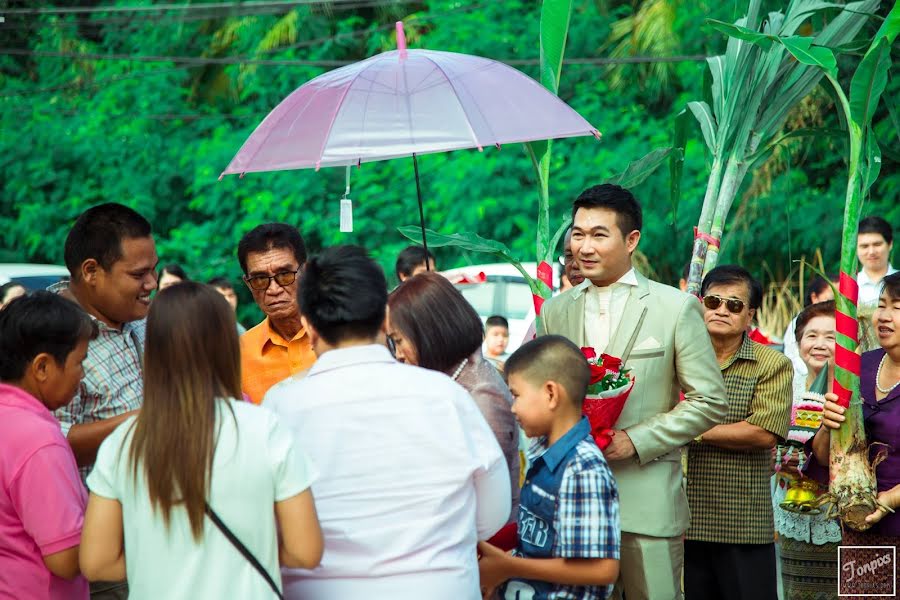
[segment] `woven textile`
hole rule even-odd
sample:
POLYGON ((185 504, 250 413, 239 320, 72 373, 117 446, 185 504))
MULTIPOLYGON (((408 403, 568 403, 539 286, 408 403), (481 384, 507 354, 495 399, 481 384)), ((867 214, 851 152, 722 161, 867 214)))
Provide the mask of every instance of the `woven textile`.
POLYGON ((831 543, 816 545, 787 538, 780 538, 780 551, 784 600, 831 600, 837 598, 837 553, 838 543, 831 543))
POLYGON ((845 595, 856 594, 854 600, 864 600, 891 597, 891 592, 895 598, 900 590, 900 561, 896 560, 898 553, 891 553, 889 547, 900 548, 900 537, 869 532, 857 532, 845 527, 842 539, 839 560, 839 567, 844 569, 838 583, 839 592, 845 595), (889 554, 893 563, 893 574, 888 563, 876 568, 871 572, 860 575, 858 570, 853 578, 849 577, 847 567, 862 568, 861 564, 871 560, 873 556, 889 554), (861 546, 870 548, 858 550, 847 546, 861 546), (870 547, 883 547, 879 550, 874 550, 870 547))
MULTIPOLYGON (((71 403, 54 412, 60 423, 64 436, 73 425, 91 423, 111 418, 141 407, 143 398, 142 359, 146 325, 145 320, 126 323, 120 332, 95 319, 99 330, 98 337, 89 343, 86 359, 83 363, 84 375, 75 397, 71 403)), ((82 479, 86 478, 93 466, 87 465, 80 468, 82 479)))
MULTIPOLYGON (((774 536, 773 516, 770 493, 771 453, 769 449, 742 451, 728 450, 694 440, 689 446, 687 465, 687 494, 691 515, 691 524, 685 539, 710 542, 760 544, 772 543, 774 536)), ((787 435, 792 399, 792 368, 790 360, 778 352, 752 341, 745 336, 741 347, 721 368, 726 388, 729 408, 724 424, 746 421, 770 432, 782 439, 787 435)))

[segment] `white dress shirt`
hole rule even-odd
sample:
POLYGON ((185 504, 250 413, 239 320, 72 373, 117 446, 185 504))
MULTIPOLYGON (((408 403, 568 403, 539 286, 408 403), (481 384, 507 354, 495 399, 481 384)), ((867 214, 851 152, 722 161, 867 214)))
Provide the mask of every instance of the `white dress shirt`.
POLYGON ((284 597, 290 599, 316 600, 426 598, 433 600, 481 599, 475 541, 489 538, 507 522, 510 510, 510 479, 507 464, 494 435, 467 391, 443 374, 396 362, 384 346, 368 345, 328 351, 320 356, 305 378, 288 380, 269 390, 262 404, 278 414, 310 455, 321 477, 311 486, 326 545, 322 562, 315 570, 283 569, 284 597))
MULTIPOLYGON (((857 277, 857 281, 859 289, 858 298, 858 308, 863 309, 871 309, 877 307, 882 285, 882 278, 876 281, 869 278, 864 269, 860 270, 857 277)), ((898 271, 889 264, 885 275, 890 275, 898 271)))
POLYGON ((577 287, 585 291, 585 313, 584 318, 586 343, 599 354, 605 351, 620 322, 631 287, 639 285, 633 267, 614 283, 609 286, 603 287, 595 286, 591 281, 587 279, 577 287))

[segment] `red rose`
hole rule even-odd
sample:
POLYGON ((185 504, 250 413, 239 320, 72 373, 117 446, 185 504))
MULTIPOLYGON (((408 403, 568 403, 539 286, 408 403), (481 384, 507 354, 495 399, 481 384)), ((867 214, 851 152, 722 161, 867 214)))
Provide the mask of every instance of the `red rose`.
POLYGON ((582 347, 581 350, 587 360, 596 359, 597 355, 595 351, 592 347, 582 347))
POLYGON ((618 374, 622 363, 621 359, 607 354, 601 354, 601 359, 602 365, 605 369, 618 374))
POLYGON ((589 363, 588 362, 591 374, 590 377, 589 385, 593 385, 601 381, 607 373, 607 371, 605 367, 589 363))

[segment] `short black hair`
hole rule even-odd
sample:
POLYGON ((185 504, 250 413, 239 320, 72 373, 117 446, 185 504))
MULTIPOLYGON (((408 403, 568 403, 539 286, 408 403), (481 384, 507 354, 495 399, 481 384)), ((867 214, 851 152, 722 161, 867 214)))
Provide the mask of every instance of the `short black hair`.
POLYGON ((711 270, 704 278, 701 284, 701 296, 705 295, 707 290, 711 287, 721 285, 727 285, 739 283, 743 283, 747 286, 749 294, 749 308, 757 309, 761 306, 763 291, 761 283, 754 278, 746 269, 738 265, 720 265, 711 270))
POLYGON ((557 335, 548 335, 534 339, 519 347, 507 360, 504 367, 504 373, 507 380, 514 374, 520 375, 533 385, 540 386, 549 381, 555 381, 563 387, 574 404, 580 407, 586 394, 591 374, 586 358, 579 348, 567 338, 557 335))
POLYGON ((97 334, 97 325, 77 304, 58 295, 47 291, 37 291, 12 302, 0 312, 0 380, 7 382, 20 381, 25 374, 28 365, 37 356, 43 353, 51 355, 61 366, 80 341, 94 339, 97 334))
POLYGON ((885 276, 882 281, 881 293, 887 292, 888 296, 893 300, 900 300, 900 271, 892 274, 885 276))
POLYGON ((832 281, 837 281, 838 277, 836 274, 830 273, 827 279, 821 275, 816 274, 808 281, 806 288, 806 293, 804 299, 804 306, 809 306, 813 304, 812 299, 813 294, 819 296, 832 286, 832 281))
POLYGON ((871 233, 881 234, 887 244, 891 244, 893 239, 893 234, 891 225, 883 218, 876 216, 871 216, 861 219, 858 226, 858 234, 871 233))
POLYGON ((234 286, 228 278, 224 277, 215 277, 208 280, 207 284, 215 288, 222 289, 229 289, 233 291, 236 290, 234 286))
POLYGON ((829 316, 834 317, 836 308, 835 301, 829 300, 823 302, 807 305, 799 314, 796 319, 795 326, 795 341, 799 344, 805 329, 810 321, 815 317, 824 316, 829 316))
POLYGON ((108 271, 114 263, 122 258, 122 241, 127 239, 144 238, 152 236, 151 224, 133 209, 118 203, 104 203, 88 209, 77 218, 66 239, 64 249, 64 262, 73 280, 80 280, 81 265, 88 259, 95 259, 102 268, 108 271))
POLYGON ((503 327, 509 330, 509 325, 508 321, 505 317, 498 315, 492 315, 486 319, 485 324, 485 329, 492 327, 503 327))
POLYGON ((642 208, 634 196, 629 190, 614 184, 601 184, 589 188, 582 192, 573 203, 572 214, 573 221, 579 208, 603 208, 613 211, 616 215, 617 223, 623 236, 627 236, 632 231, 640 231, 642 227, 642 208))
POLYGON ((161 279, 163 272, 164 272, 177 277, 182 281, 186 282, 190 280, 185 271, 178 263, 174 263, 167 264, 159 270, 159 276, 161 279))
POLYGON ((689 280, 692 261, 688 261, 684 266, 682 270, 682 274, 681 278, 687 281, 689 280))
POLYGON ((307 258, 306 248, 302 236, 297 228, 291 225, 283 223, 268 223, 257 226, 242 237, 238 245, 238 258, 243 273, 247 275, 247 257, 252 252, 264 252, 270 249, 286 248, 292 250, 299 267, 303 266, 307 258))
POLYGON ((27 293, 27 288, 22 284, 15 281, 11 281, 4 284, 0 285, 0 305, 4 304, 7 298, 7 294, 14 288, 19 287, 26 290, 27 293))
POLYGON ((329 248, 309 260, 301 275, 298 295, 300 311, 323 339, 331 345, 347 339, 375 337, 384 322, 387 300, 387 285, 383 270, 360 246, 342 245, 329 248))
POLYGON ((407 247, 399 253, 395 265, 395 272, 398 278, 411 276, 416 267, 423 264, 427 264, 428 261, 436 260, 430 251, 426 251, 423 247, 411 245, 407 247))

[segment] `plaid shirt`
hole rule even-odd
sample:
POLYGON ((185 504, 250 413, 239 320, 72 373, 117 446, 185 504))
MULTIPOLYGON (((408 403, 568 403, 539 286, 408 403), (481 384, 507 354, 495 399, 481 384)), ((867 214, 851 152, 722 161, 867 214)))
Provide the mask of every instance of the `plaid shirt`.
MULTIPOLYGON (((529 470, 523 491, 519 519, 520 536, 524 536, 523 519, 530 515, 528 500, 536 496, 546 497, 548 493, 556 495, 552 526, 555 537, 550 554, 554 557, 569 558, 609 558, 618 560, 620 552, 620 536, 618 494, 614 477, 602 453, 591 438, 589 423, 584 419, 548 449, 545 436, 535 440, 528 451, 532 466, 529 470), (558 489, 547 489, 548 476, 564 463, 558 489)), ((533 596, 553 600, 603 600, 609 596, 613 586, 585 586, 553 585, 548 595, 533 596)), ((528 581, 512 580, 505 585, 504 596, 507 600, 515 600, 518 594, 530 588, 528 581)), ((519 556, 530 556, 522 548, 522 539, 514 553, 519 556)))
MULTIPOLYGON (((126 323, 121 331, 114 329, 95 319, 99 329, 98 337, 89 343, 86 360, 82 363, 85 373, 75 397, 71 403, 54 412, 60 423, 63 435, 67 436, 72 425, 97 422, 140 408, 143 397, 142 362, 146 320, 126 323)), ((88 465, 80 468, 82 479, 86 478, 93 465, 88 465)))
MULTIPOLYGON (((687 466, 687 494, 691 515, 691 523, 686 535, 687 540, 736 544, 767 544, 774 542, 774 527, 770 485, 771 469, 771 451, 767 449, 743 451, 728 450, 706 443, 692 441, 688 447, 687 466)), ((723 424, 732 424, 744 420, 784 439, 787 434, 792 403, 792 385, 793 369, 790 360, 778 352, 745 337, 740 348, 721 368, 730 409, 723 424)))

